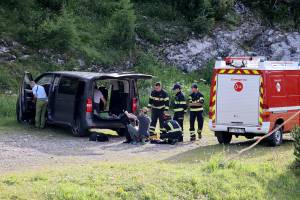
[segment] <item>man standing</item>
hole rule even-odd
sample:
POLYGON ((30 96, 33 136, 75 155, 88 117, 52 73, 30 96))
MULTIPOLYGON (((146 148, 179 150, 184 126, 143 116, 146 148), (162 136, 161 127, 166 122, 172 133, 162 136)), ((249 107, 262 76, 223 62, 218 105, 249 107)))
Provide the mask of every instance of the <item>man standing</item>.
POLYGON ((191 88, 192 92, 189 97, 190 116, 190 139, 191 141, 195 141, 196 140, 195 127, 195 121, 197 117, 198 126, 198 129, 197 134, 198 132, 198 137, 200 140, 202 136, 203 120, 203 110, 204 98, 202 94, 198 91, 198 87, 197 84, 192 84, 191 88))
POLYGON ((47 95, 43 86, 39 85, 38 85, 33 81, 30 82, 30 83, 36 104, 35 124, 35 127, 38 128, 43 128, 45 127, 46 117, 46 113, 48 100, 47 95))
POLYGON ((176 83, 173 87, 173 92, 174 90, 176 94, 175 97, 175 101, 173 103, 174 111, 174 115, 173 120, 177 121, 183 130, 183 128, 184 114, 187 108, 187 106, 186 102, 185 97, 181 90, 181 85, 178 83, 176 83))
POLYGON ((162 89, 161 84, 158 82, 157 82, 154 89, 151 93, 150 97, 149 98, 149 102, 148 107, 151 108, 152 113, 151 116, 151 122, 149 130, 150 135, 150 139, 157 139, 157 135, 155 134, 155 130, 157 122, 159 119, 160 129, 160 134, 164 133, 165 131, 163 124, 164 121, 163 116, 165 112, 169 110, 169 99, 168 95, 166 91, 162 89))

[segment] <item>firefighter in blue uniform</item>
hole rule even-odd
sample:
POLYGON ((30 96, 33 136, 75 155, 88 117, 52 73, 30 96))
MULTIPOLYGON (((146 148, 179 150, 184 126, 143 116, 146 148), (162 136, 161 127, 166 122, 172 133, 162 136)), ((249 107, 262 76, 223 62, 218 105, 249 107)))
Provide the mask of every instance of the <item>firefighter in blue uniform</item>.
POLYGON ((181 90, 182 88, 180 84, 178 83, 176 83, 173 87, 173 91, 175 91, 176 92, 175 99, 172 106, 173 106, 174 115, 173 120, 177 121, 182 129, 183 130, 184 113, 186 112, 187 106, 186 100, 184 95, 181 90))
POLYGON ((151 139, 157 139, 157 136, 155 132, 155 128, 158 120, 159 120, 160 128, 160 134, 162 134, 166 131, 163 125, 164 121, 163 117, 165 112, 166 113, 169 109, 169 97, 166 91, 162 89, 161 84, 158 82, 157 82, 154 89, 151 93, 150 97, 149 98, 149 102, 148 107, 151 108, 151 123, 149 128, 150 138, 151 139))
POLYGON ((171 115, 167 114, 165 114, 164 117, 164 126, 166 130, 166 132, 165 133, 161 135, 161 143, 165 143, 174 145, 175 144, 178 142, 182 142, 183 140, 183 132, 181 127, 177 121, 171 119, 171 115))
POLYGON ((195 122, 197 118, 198 125, 198 129, 197 134, 198 134, 198 138, 201 139, 202 135, 203 121, 203 112, 204 96, 198 91, 198 87, 197 84, 192 84, 191 88, 192 92, 189 97, 190 116, 190 139, 191 141, 195 141, 196 139, 195 126, 195 122))

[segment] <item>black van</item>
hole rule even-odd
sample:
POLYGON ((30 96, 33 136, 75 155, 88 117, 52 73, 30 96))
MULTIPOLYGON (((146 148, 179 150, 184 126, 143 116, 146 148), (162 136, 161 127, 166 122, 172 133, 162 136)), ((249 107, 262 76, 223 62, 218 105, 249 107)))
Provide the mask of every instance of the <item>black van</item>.
MULTIPOLYGON (((125 127, 121 122, 120 116, 125 109, 134 113, 138 107, 138 96, 137 79, 152 79, 151 75, 135 73, 102 73, 86 72, 64 71, 57 71, 55 72, 49 72, 39 75, 34 81, 39 85, 43 86, 48 96, 47 123, 49 124, 66 125, 71 127, 73 135, 78 136, 85 136, 89 134, 88 130, 92 128, 111 129, 117 131, 118 135, 123 135, 125 127), (96 89, 100 90, 107 102, 105 106, 100 101, 100 110, 95 111, 94 97, 94 93, 96 89)), ((34 80, 30 73, 26 71, 20 88, 16 109, 17 120, 20 122, 28 121, 33 121, 35 114, 35 107, 33 99, 33 95, 30 86, 30 81, 34 80)))

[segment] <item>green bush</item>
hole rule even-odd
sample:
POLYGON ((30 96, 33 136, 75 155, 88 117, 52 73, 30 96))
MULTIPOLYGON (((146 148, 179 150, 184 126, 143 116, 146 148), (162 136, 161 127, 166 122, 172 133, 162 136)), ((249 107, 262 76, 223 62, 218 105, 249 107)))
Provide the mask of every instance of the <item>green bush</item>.
POLYGON ((134 45, 134 38, 135 22, 136 18, 133 11, 132 6, 129 0, 122 0, 121 2, 123 6, 123 8, 115 12, 112 16, 110 20, 109 24, 107 28, 104 32, 104 41, 108 43, 108 44, 116 47, 120 47, 124 49, 129 49, 133 47, 134 45))
MULTIPOLYGON (((278 22, 284 25, 285 25, 286 21, 294 21, 293 22, 295 28, 299 28, 300 14, 300 1, 296 0, 283 1, 273 0, 242 0, 243 3, 248 6, 259 11, 270 23, 278 22)), ((288 23, 291 24, 290 22, 288 23)))
POLYGON ((143 24, 138 24, 136 27, 136 31, 139 37, 140 37, 150 42, 151 43, 155 44, 159 44, 161 40, 160 35, 153 30, 153 28, 148 26, 149 25, 143 24))
POLYGON ((75 27, 73 18, 71 13, 69 13, 65 10, 62 10, 62 14, 56 18, 51 20, 52 19, 48 19, 44 21, 41 25, 38 30, 37 37, 33 40, 38 40, 37 47, 49 47, 53 49, 57 49, 61 51, 71 50, 75 48, 77 40, 79 39, 76 31, 76 27, 75 27))
POLYGON ((295 161, 295 165, 298 167, 300 167, 300 126, 299 128, 298 126, 294 128, 292 132, 292 137, 293 137, 295 141, 294 142, 294 149, 295 161))
POLYGON ((212 18, 208 18, 204 16, 198 16, 197 18, 193 20, 192 25, 193 30, 197 33, 205 35, 203 34, 205 34, 209 33, 212 29, 215 23, 215 20, 212 18))

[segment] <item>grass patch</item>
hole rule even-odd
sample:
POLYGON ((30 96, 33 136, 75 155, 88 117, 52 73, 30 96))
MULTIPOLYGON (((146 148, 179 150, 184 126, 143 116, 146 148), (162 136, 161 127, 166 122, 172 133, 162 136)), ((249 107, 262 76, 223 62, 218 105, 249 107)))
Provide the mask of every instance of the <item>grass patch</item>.
POLYGON ((0 117, 1 119, 6 118, 14 117, 16 113, 15 110, 16 106, 17 96, 15 95, 8 95, 0 94, 0 117))
POLYGON ((231 199, 296 199, 299 195, 299 189, 300 185, 299 178, 286 166, 277 165, 275 162, 268 164, 249 164, 245 165, 240 162, 231 162, 225 165, 219 165, 222 157, 216 157, 207 162, 202 165, 196 164, 145 163, 135 164, 115 164, 105 163, 97 165, 90 165, 78 167, 65 167, 58 169, 50 169, 37 172, 33 172, 22 174, 9 174, 0 176, 0 199, 112 199, 231 199))

